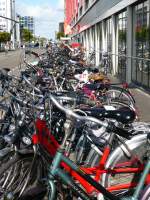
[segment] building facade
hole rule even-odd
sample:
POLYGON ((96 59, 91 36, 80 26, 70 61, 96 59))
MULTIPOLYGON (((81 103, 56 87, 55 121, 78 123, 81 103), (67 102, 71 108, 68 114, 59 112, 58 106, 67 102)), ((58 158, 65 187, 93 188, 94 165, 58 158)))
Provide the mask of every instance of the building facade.
POLYGON ((65 0, 65 10, 66 18, 65 20, 71 28, 71 36, 75 39, 81 42, 86 47, 87 53, 87 57, 90 51, 96 50, 95 51, 96 58, 95 56, 96 65, 100 64, 104 52, 108 52, 108 63, 112 74, 115 75, 122 80, 125 80, 129 83, 134 83, 146 88, 150 90, 150 0, 82 0, 65 0), (69 1, 71 3, 69 6, 69 1))
POLYGON ((59 32, 64 32, 64 22, 60 22, 59 25, 59 32))
POLYGON ((15 0, 0 0, 0 31, 3 32, 7 32, 11 33, 11 48, 14 49, 20 42, 20 30, 18 29, 19 23, 16 23, 18 19, 15 10, 15 0))
POLYGON ((10 32, 12 27, 12 25, 11 27, 12 23, 11 21, 4 18, 2 18, 2 17, 13 18, 11 17, 15 14, 12 12, 15 12, 14 5, 14 1, 8 0, 1 0, 0 3, 0 16, 3 16, 1 17, 0 17, 0 31, 10 32))
POLYGON ((20 25, 23 29, 27 29, 33 34, 35 34, 35 22, 33 17, 31 16, 26 16, 22 17, 21 15, 20 20, 20 25))

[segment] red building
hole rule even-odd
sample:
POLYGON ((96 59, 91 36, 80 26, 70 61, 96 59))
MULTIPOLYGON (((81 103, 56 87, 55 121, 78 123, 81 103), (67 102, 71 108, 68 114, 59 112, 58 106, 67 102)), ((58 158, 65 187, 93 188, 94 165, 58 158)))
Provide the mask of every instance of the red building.
POLYGON ((66 35, 67 34, 73 34, 75 32, 75 28, 73 29, 70 28, 74 25, 74 24, 78 17, 78 10, 79 6, 83 0, 65 0, 65 22, 64 27, 66 35))

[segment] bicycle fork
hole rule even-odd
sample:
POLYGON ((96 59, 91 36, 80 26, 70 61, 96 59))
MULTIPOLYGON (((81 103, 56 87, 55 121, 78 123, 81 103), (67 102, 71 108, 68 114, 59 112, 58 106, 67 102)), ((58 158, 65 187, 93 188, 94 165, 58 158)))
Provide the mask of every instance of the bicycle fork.
POLYGON ((49 175, 49 182, 48 182, 50 189, 49 200, 56 200, 56 191, 55 176, 56 176, 60 177, 63 182, 77 194, 84 200, 90 200, 93 198, 91 198, 75 183, 74 183, 72 179, 64 170, 60 169, 61 161, 63 161, 69 165, 74 171, 74 167, 73 162, 63 156, 64 151, 61 149, 60 148, 57 152, 51 167, 50 166, 49 175))
POLYGON ((83 189, 82 189, 75 183, 74 182, 71 176, 68 174, 62 169, 60 167, 63 161, 69 168, 70 168, 73 170, 77 170, 77 167, 74 167, 74 163, 66 157, 64 156, 65 150, 65 144, 70 134, 71 127, 72 125, 70 120, 66 120, 64 127, 65 127, 65 136, 61 146, 60 147, 57 151, 51 166, 50 165, 49 174, 49 179, 48 184, 50 188, 49 199, 50 200, 56 200, 56 189, 55 178, 56 176, 60 177, 61 180, 70 188, 84 200, 90 200, 91 198, 85 193, 83 189))

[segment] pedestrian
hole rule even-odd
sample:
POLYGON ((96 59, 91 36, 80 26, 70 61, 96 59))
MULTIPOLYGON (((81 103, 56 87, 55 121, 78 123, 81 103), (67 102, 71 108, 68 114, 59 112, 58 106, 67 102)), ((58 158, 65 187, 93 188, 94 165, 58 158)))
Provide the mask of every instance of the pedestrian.
POLYGON ((8 55, 9 46, 7 42, 5 45, 5 55, 8 55))

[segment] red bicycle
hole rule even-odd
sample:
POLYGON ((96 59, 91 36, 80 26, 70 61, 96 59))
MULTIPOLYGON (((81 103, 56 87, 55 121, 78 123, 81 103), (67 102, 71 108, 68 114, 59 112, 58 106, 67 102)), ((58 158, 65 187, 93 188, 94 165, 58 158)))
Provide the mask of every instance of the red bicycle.
MULTIPOLYGON (((103 155, 99 158, 99 162, 97 166, 91 167, 82 167, 82 170, 93 177, 97 182, 102 182, 104 186, 106 186, 108 191, 121 191, 128 190, 136 186, 138 182, 137 180, 134 180, 134 177, 143 171, 144 167, 144 165, 139 156, 139 158, 136 156, 133 157, 134 152, 139 148, 143 148, 146 143, 147 139, 147 135, 145 134, 138 135, 133 137, 131 140, 126 140, 125 145, 130 149, 132 153, 131 157, 127 159, 124 155, 122 148, 125 152, 125 148, 124 144, 122 144, 112 152, 111 151, 111 142, 109 145, 109 143, 113 138, 115 134, 116 133, 112 133, 110 139, 110 140, 104 149, 103 155), (123 181, 123 183, 118 184, 118 181, 114 186, 110 185, 110 181, 111 177, 115 177, 116 176, 118 177, 122 176, 122 179, 117 180, 120 182, 123 181), (127 183, 126 181, 125 181, 127 178, 128 177, 127 183), (123 152, 120 154, 117 152, 123 152), (124 161, 123 159, 124 156, 124 161)), ((36 124, 37 132, 33 137, 33 142, 34 144, 38 144, 44 148, 49 154, 49 155, 53 157, 58 149, 59 145, 54 135, 52 135, 46 124, 46 121, 38 119, 37 118, 36 124)), ((62 162, 61 164, 64 169, 68 171, 72 177, 84 187, 87 193, 92 194, 90 193, 96 192, 95 188, 93 187, 86 181, 75 172, 66 164, 62 162)), ((150 183, 150 179, 148 177, 147 179, 147 183, 150 183)), ((142 157, 144 153, 145 155, 145 152, 143 152, 142 157)))

